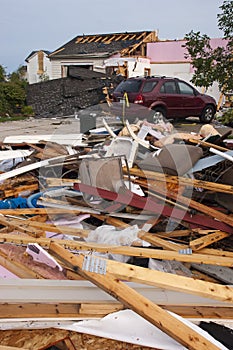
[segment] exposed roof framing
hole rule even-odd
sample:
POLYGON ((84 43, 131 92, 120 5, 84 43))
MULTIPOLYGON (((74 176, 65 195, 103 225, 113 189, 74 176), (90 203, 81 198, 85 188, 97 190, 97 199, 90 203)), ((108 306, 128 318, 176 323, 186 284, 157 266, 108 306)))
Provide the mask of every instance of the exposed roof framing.
POLYGON ((78 36, 73 39, 69 42, 65 44, 49 55, 52 58, 62 58, 79 57, 85 55, 92 55, 98 52, 99 55, 108 53, 109 56, 117 52, 121 54, 122 56, 134 53, 134 51, 140 47, 143 43, 153 41, 159 40, 155 31, 143 31, 141 32, 131 32, 119 33, 105 34, 83 35, 78 36))

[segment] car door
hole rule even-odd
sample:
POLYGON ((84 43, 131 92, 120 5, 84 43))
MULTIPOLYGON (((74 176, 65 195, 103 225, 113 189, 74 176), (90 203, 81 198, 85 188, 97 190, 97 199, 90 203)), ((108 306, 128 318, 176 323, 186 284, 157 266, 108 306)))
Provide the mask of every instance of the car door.
POLYGON ((183 111, 183 116, 193 116, 200 115, 201 112, 203 108, 203 104, 201 100, 198 95, 200 94, 191 86, 185 82, 181 81, 177 82, 182 101, 183 111))
POLYGON ((156 87, 158 83, 158 80, 157 80, 150 79, 146 80, 142 88, 143 104, 144 106, 149 107, 150 107, 153 102, 154 102, 155 98, 156 91, 156 87))
POLYGON ((170 117, 183 117, 183 101, 178 89, 177 85, 175 80, 168 80, 164 81, 160 89, 160 94, 159 92, 158 100, 162 101, 166 106, 167 110, 167 116, 170 117))

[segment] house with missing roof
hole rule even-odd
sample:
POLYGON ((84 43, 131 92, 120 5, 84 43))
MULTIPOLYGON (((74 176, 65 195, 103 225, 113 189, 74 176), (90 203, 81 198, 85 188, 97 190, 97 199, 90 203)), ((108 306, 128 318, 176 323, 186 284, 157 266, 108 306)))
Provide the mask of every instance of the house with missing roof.
POLYGON ((31 84, 42 81, 47 76, 50 80, 55 79, 64 78, 75 74, 75 67, 84 68, 109 75, 114 74, 121 74, 127 77, 131 76, 146 75, 150 75, 150 60, 147 56, 147 43, 157 42, 158 38, 156 31, 142 31, 140 32, 131 32, 108 34, 86 35, 79 35, 63 45, 52 53, 42 50, 34 52, 26 58, 29 84, 31 84))
MULTIPOLYGON (((77 36, 54 51, 50 52, 41 50, 32 52, 26 59, 27 65, 27 72, 29 84, 33 84, 38 82, 69 77, 79 77, 79 68, 85 68, 91 71, 105 74, 109 76, 118 74, 126 77, 156 75, 161 75, 177 77, 189 82, 191 81, 193 74, 193 68, 191 60, 186 58, 185 54, 187 53, 184 40, 160 40, 156 31, 142 31, 138 32, 132 32, 105 34, 83 35, 77 36)), ((206 92, 219 101, 220 97, 220 91, 216 82, 206 92)), ((226 40, 219 38, 211 39, 210 45, 214 48, 221 46, 226 46, 226 40)), ((197 88, 202 92, 205 91, 201 88, 197 88)))

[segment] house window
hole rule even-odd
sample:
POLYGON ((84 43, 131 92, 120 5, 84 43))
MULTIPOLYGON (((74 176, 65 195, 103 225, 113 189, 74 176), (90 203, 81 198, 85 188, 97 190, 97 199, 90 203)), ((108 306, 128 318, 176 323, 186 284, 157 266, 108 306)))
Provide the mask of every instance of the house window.
POLYGON ((149 68, 144 68, 144 76, 147 77, 145 76, 150 76, 151 72, 151 69, 149 68))

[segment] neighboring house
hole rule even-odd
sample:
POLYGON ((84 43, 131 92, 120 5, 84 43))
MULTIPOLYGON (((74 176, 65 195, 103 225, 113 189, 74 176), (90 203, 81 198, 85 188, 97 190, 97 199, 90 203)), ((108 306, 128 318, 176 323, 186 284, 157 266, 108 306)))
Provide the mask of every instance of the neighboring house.
MULTIPOLYGON (((186 50, 184 46, 185 40, 159 40, 156 31, 142 31, 138 32, 131 32, 107 34, 81 35, 77 36, 53 52, 43 51, 34 51, 26 58, 29 84, 40 82, 49 79, 49 80, 63 78, 76 75, 75 70, 79 68, 83 68, 108 75, 116 74, 120 74, 126 77, 150 75, 163 75, 177 77, 189 82, 191 81, 193 74, 193 68, 191 60, 185 58, 186 50)), ((217 83, 208 89, 207 93, 214 97, 218 101, 220 96, 220 92, 217 83)), ((212 48, 220 46, 226 46, 226 40, 218 38, 210 41, 212 48)), ((198 89, 203 92, 202 88, 198 89)))
POLYGON ((36 83, 47 80, 51 79, 51 62, 48 56, 51 52, 49 51, 44 50, 40 50, 38 51, 33 51, 25 60, 27 63, 27 79, 30 85, 31 84, 36 83))
MULTIPOLYGON (((168 76, 177 77, 186 81, 190 82, 192 78, 194 72, 191 60, 185 58, 186 54, 188 53, 185 47, 185 40, 165 40, 147 44, 147 55, 150 60, 151 66, 151 75, 164 75, 168 76)), ((214 83, 207 91, 208 94, 212 96, 218 101, 220 96, 220 92, 217 83, 214 83)), ((210 44, 213 49, 217 47, 226 47, 227 41, 223 39, 219 38, 215 38, 210 40, 210 44)), ((202 92, 204 92, 202 88, 197 88, 202 92)))
POLYGON ((103 73, 112 74, 121 74, 127 77, 135 75, 150 75, 150 62, 147 56, 147 42, 155 42, 158 38, 155 31, 141 31, 139 32, 131 32, 108 34, 86 35, 77 36, 70 41, 51 53, 44 51, 35 51, 28 56, 26 60, 28 65, 28 80, 30 84, 41 81, 41 74, 47 75, 51 79, 57 79, 69 76, 69 70, 72 66, 72 72, 76 66, 103 73), (43 67, 41 63, 42 60, 43 53, 43 67))

